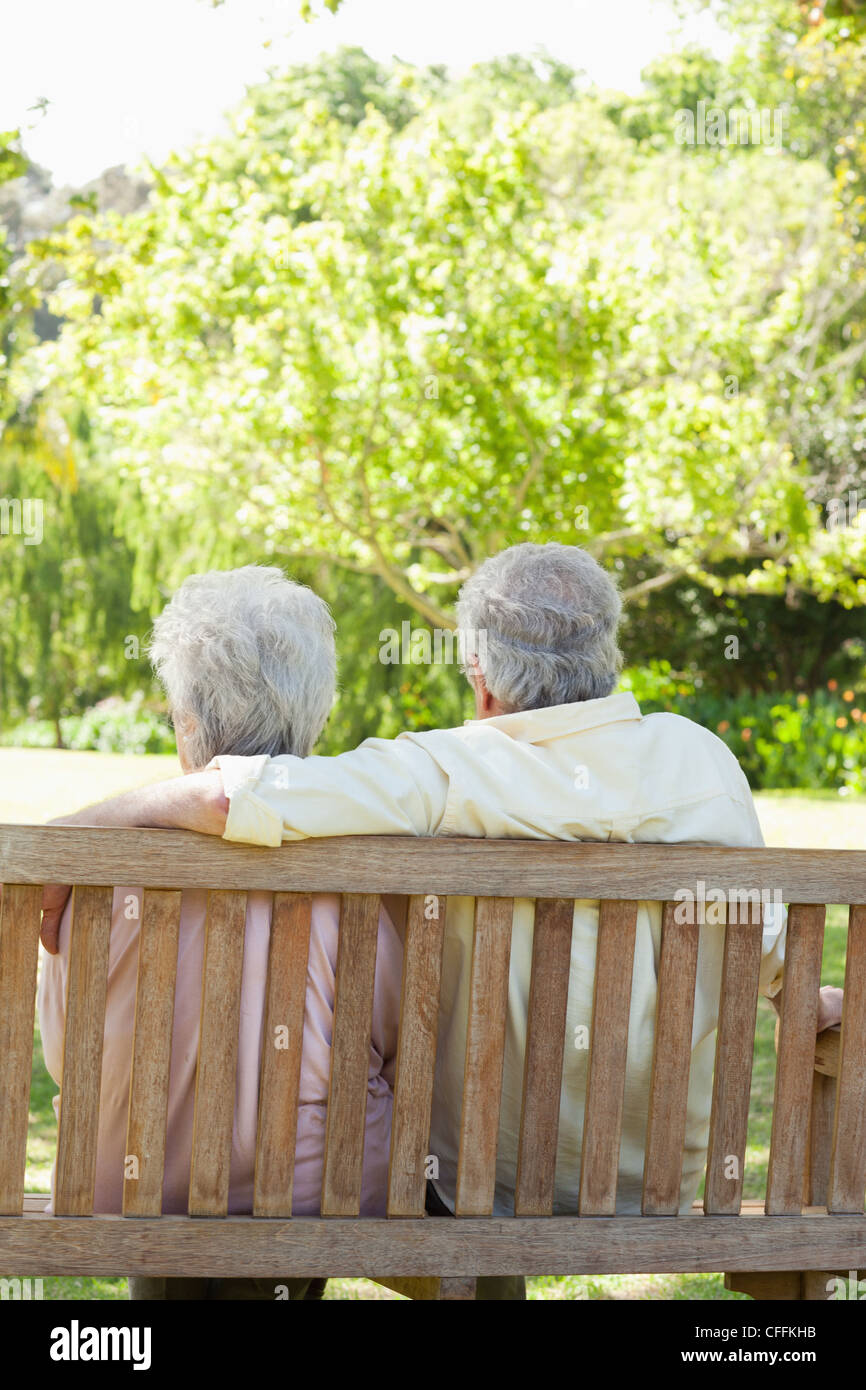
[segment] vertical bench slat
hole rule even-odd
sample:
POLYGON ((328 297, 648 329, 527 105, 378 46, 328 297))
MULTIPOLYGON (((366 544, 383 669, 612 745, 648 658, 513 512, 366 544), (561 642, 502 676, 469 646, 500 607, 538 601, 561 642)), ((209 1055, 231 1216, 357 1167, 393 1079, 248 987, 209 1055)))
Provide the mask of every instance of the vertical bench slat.
POLYGON ((687 1104, 699 935, 699 925, 674 921, 675 903, 664 904, 659 968, 655 1039, 650 1096, 644 1174, 642 1209, 644 1215, 676 1215, 678 1211, 687 1113, 687 1104))
POLYGON ((235 890, 221 890, 208 893, 206 933, 202 980, 202 993, 188 1210, 190 1216, 223 1216, 227 1215, 234 1113, 247 893, 235 890))
POLYGON ((424 1161, 429 1140, 435 1068, 442 958, 447 900, 434 895, 435 917, 426 917, 425 896, 413 896, 409 902, 404 949, 400 1018, 388 1185, 388 1215, 394 1217, 420 1217, 424 1215, 426 1184, 424 1161))
POLYGON ((738 1214, 741 1209, 760 971, 762 958, 763 906, 749 903, 747 922, 729 920, 725 928, 725 937, 704 1201, 704 1211, 708 1214, 738 1214), (728 1170, 735 1159, 733 1174, 728 1170))
POLYGON ((138 1176, 125 1175, 122 1208, 124 1216, 157 1216, 161 1214, 166 1142, 166 1131, 181 901, 180 890, 145 890, 143 898, 139 940, 139 954, 126 1156, 137 1161, 138 1176))
POLYGON ((71 932, 68 963, 63 1060, 55 1183, 55 1213, 60 1216, 92 1215, 94 1193, 105 1012, 113 891, 112 887, 78 886, 73 888, 71 932))
POLYGON ((455 1215, 460 1216, 483 1216, 492 1213, 503 1072, 513 908, 513 899, 486 897, 476 899, 460 1140, 455 1215))
POLYGON ((356 1216, 360 1213, 366 1111, 368 1087, 378 929, 379 897, 374 894, 346 894, 342 895, 335 991, 335 1006, 325 1144, 321 1212, 322 1216, 356 1216))
POLYGON ((516 1186, 515 1213, 518 1217, 551 1215, 553 1209, 560 1098, 565 1042, 574 902, 570 899, 540 899, 536 902, 516 1186))
POLYGON ((628 1044, 628 1035, 638 903, 633 901, 611 900, 600 902, 597 947, 580 1178, 579 1213, 590 1217, 615 1214, 628 1044))
POLYGON ((817 905, 791 905, 789 911, 770 1150, 766 1208, 767 1214, 798 1214, 803 1204, 803 1185, 813 1084, 816 1027, 824 929, 825 907, 817 905))
POLYGON ((833 1136, 836 1089, 836 1077, 815 1071, 813 1075, 813 1087, 810 1111, 807 1147, 807 1161, 803 1187, 803 1206, 826 1206, 828 1196, 833 1136))
POLYGON ((308 960, 309 954, 312 896, 308 893, 278 893, 274 895, 269 954, 267 990, 263 1032, 254 1186, 253 1215, 265 1217, 291 1217, 308 960))
POLYGON ((852 905, 850 909, 839 1064, 830 1174, 827 1202, 830 1212, 863 1213, 866 1187, 866 1048, 866 905, 852 905))
POLYGON ((2 891, 0 906, 0 1215, 19 1215, 23 1209, 29 1104, 33 1049, 34 1011, 41 912, 42 888, 38 886, 6 884, 2 891))

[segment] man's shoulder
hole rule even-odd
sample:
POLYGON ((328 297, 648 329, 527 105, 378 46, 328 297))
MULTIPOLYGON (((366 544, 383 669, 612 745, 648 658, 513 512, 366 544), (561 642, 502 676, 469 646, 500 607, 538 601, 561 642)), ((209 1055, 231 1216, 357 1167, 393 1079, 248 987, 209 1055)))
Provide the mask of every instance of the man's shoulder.
POLYGON ((641 723, 662 738, 683 742, 687 741, 696 746, 701 746, 718 753, 722 756, 736 759, 726 743, 714 732, 705 726, 683 715, 666 711, 661 711, 642 715, 641 723))
POLYGON ((490 753, 492 744, 518 749, 525 746, 503 734, 495 725, 495 721, 479 720, 468 720, 462 725, 415 731, 409 730, 402 731, 390 745, 408 755, 417 750, 422 750, 439 764, 446 765, 455 757, 459 758, 473 755, 482 757, 490 753))
POLYGON ((403 730, 393 742, 398 746, 411 744, 425 748, 433 749, 441 746, 464 744, 470 739, 472 730, 483 729, 483 723, 479 721, 472 721, 462 725, 420 730, 403 730))
POLYGON ((645 736, 651 740, 658 756, 670 761, 668 766, 688 771, 693 785, 704 778, 712 782, 718 781, 720 790, 738 793, 740 797, 752 798, 748 782, 736 756, 724 741, 712 730, 684 716, 670 712, 655 712, 643 716, 641 723, 645 736))

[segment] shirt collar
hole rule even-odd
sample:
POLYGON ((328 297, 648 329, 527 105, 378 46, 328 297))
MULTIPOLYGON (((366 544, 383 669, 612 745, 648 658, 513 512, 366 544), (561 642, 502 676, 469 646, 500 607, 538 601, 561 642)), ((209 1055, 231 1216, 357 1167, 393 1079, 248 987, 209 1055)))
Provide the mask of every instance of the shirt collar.
POLYGON ((545 742, 553 738, 626 720, 637 720, 643 716, 632 692, 624 691, 602 698, 512 713, 481 720, 466 720, 465 725, 500 729, 507 736, 527 742, 545 742))

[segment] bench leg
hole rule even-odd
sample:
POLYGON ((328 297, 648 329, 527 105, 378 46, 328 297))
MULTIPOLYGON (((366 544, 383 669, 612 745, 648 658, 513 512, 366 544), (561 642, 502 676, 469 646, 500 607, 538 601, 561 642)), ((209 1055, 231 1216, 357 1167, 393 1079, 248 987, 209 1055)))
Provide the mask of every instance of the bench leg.
POLYGON ((863 1271, 804 1271, 801 1276, 801 1298, 805 1301, 827 1301, 834 1300, 837 1287, 836 1278, 848 1280, 852 1273, 855 1277, 863 1271))
POLYGON ((442 1278, 439 1283, 438 1301, 475 1300, 476 1296, 476 1277, 466 1278, 450 1277, 452 1278, 442 1278))
POLYGON ((372 1281, 389 1288, 415 1301, 437 1301, 474 1300, 476 1296, 476 1278, 452 1277, 448 1278, 428 1277, 379 1277, 372 1281))
POLYGON ((833 1282, 836 1277, 848 1278, 851 1271, 809 1270, 811 1271, 745 1272, 724 1274, 725 1289, 744 1293, 756 1300, 795 1301, 829 1301, 836 1287, 833 1282))
POLYGON ((440 1280, 438 1277, 376 1277, 371 1281, 378 1284, 391 1289, 407 1298, 418 1301, 438 1301, 440 1280))
POLYGON ((729 1290, 744 1293, 756 1300, 791 1301, 799 1301, 801 1297, 801 1274, 796 1271, 764 1272, 748 1272, 726 1273, 724 1277, 725 1288, 729 1290))

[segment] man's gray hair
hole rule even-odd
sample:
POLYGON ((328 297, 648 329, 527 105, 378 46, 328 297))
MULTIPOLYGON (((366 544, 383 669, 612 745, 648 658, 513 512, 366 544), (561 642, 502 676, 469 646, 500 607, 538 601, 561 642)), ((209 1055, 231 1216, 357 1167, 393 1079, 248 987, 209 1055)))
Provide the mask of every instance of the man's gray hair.
POLYGON ((335 626, 326 603, 311 590, 288 579, 279 568, 252 565, 228 571, 213 571, 188 577, 155 622, 149 650, 152 662, 165 688, 174 718, 195 721, 184 741, 189 764, 201 769, 217 754, 308 756, 325 724, 336 695, 335 626))
POLYGON ((516 545, 484 561, 460 591, 456 612, 468 666, 476 658, 490 693, 510 712, 607 697, 616 685, 622 662, 616 638, 622 603, 614 580, 584 549, 553 542, 543 545, 528 543, 516 545), (486 656, 479 650, 478 633, 486 632, 486 656))

